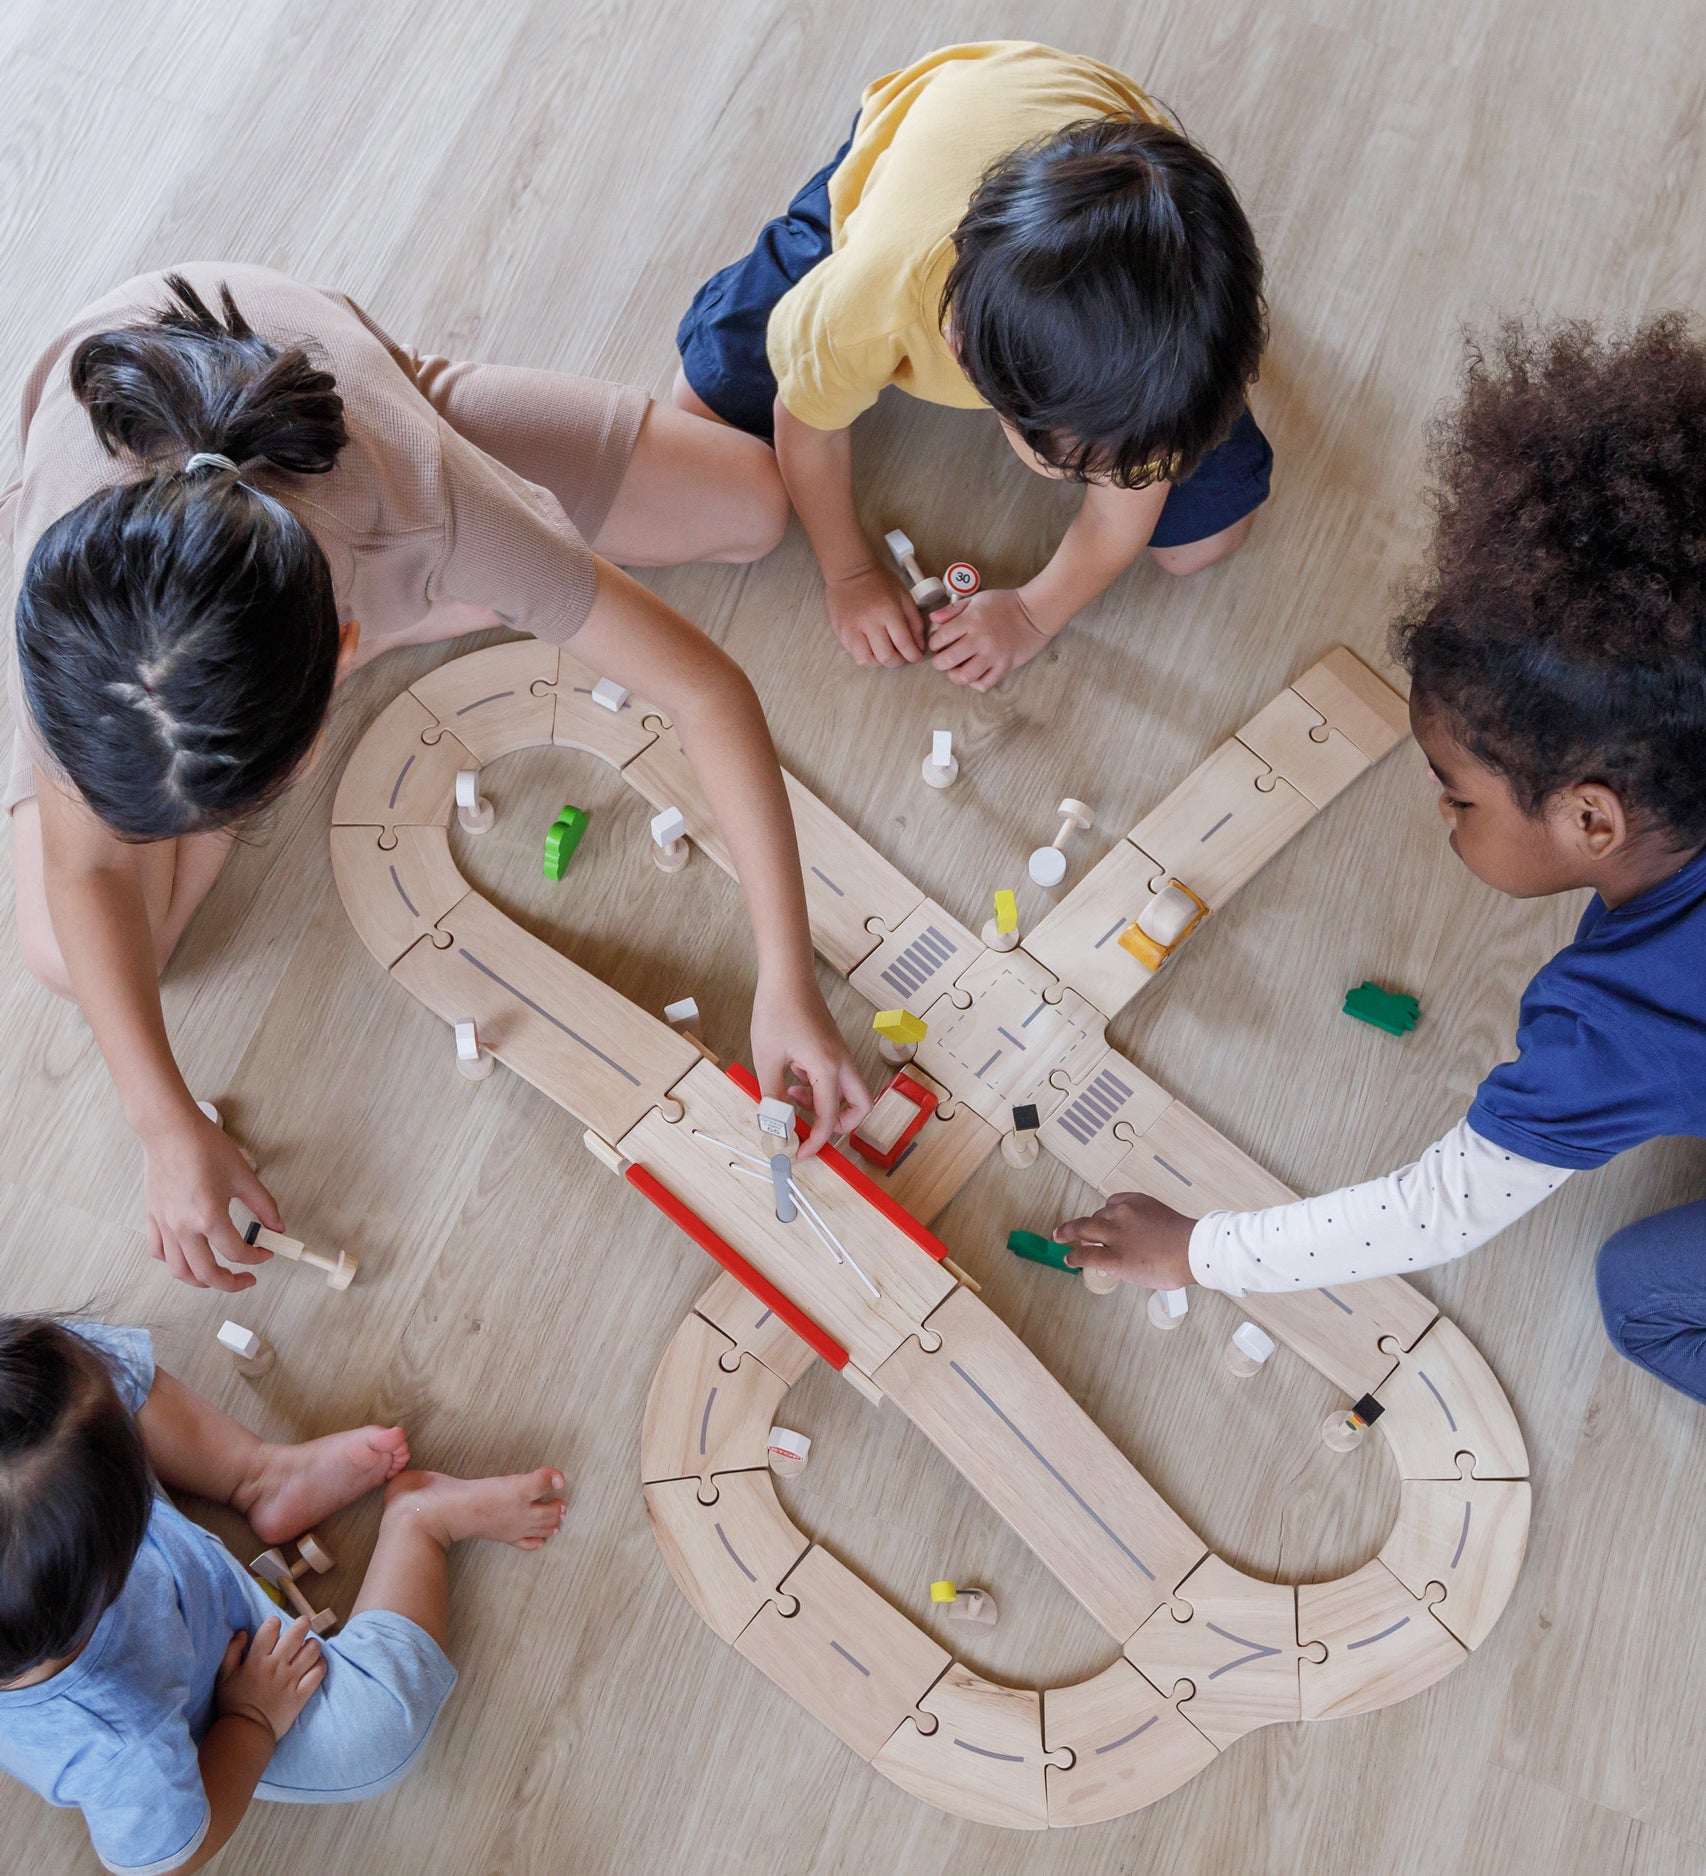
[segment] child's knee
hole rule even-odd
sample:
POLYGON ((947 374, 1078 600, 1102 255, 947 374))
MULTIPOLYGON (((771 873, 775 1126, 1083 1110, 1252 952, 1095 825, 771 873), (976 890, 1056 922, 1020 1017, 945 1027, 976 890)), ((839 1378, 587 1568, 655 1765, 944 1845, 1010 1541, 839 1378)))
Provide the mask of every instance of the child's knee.
POLYGON ((1253 527, 1254 511, 1213 536, 1175 546, 1150 548, 1150 557, 1157 566, 1175 577, 1186 577, 1228 559, 1245 544, 1253 527))
POLYGON ((75 997, 56 935, 45 907, 33 908, 20 904, 17 913, 17 932, 20 954, 25 968, 38 984, 56 995, 71 1000, 75 997))
POLYGON ((766 557, 782 542, 793 509, 772 450, 760 440, 751 439, 752 447, 743 466, 743 493, 734 538, 719 558, 729 563, 745 563, 766 557))

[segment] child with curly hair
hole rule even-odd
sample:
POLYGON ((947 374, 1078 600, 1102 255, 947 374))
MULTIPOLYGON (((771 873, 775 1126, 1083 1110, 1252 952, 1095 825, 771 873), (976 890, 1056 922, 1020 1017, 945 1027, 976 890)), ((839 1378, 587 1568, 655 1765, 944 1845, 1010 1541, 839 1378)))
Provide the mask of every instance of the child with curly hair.
MULTIPOLYGON (((1449 845, 1480 880, 1516 898, 1594 889, 1573 942, 1541 968, 1521 999, 1516 1056, 1487 1075, 1464 1118, 1411 1165, 1382 1179, 1289 1205, 1191 1220, 1140 1194, 1117 1194, 1100 1213, 1062 1224, 1055 1236, 1079 1247, 1074 1260, 1162 1290, 1193 1282, 1235 1293, 1313 1287, 1420 1269, 1470 1253, 1581 1170, 1658 1136, 1706 1134, 1706 345, 1679 314, 1606 336, 1586 324, 1506 325, 1492 354, 1472 347, 1460 406, 1434 438, 1436 524, 1430 561, 1395 628, 1396 650, 1412 676, 1411 721, 1438 785, 1449 845)), ((1706 1200, 1619 1230, 1598 1253, 1598 1294, 1609 1335, 1623 1354, 1698 1401, 1706 1392, 1706 1200)))
POLYGON ((550 1468, 473 1481, 413 1469, 402 1428, 369 1426, 293 1445, 264 1442, 156 1366, 145 1331, 42 1317, 0 1317, 0 1769, 60 1806, 79 1806, 105 1869, 154 1876, 200 1869, 226 1844, 253 1799, 302 1803, 350 1802, 388 1789, 413 1766, 457 1677, 444 1649, 448 1620, 447 1550, 476 1537, 537 1551, 556 1533, 563 1516, 563 1474, 550 1468), (176 1511, 162 1485, 232 1505, 265 1543, 282 1543, 373 1488, 386 1497, 374 1553, 348 1623, 322 1641, 303 1618, 283 1624, 264 1591, 215 1537, 176 1511))

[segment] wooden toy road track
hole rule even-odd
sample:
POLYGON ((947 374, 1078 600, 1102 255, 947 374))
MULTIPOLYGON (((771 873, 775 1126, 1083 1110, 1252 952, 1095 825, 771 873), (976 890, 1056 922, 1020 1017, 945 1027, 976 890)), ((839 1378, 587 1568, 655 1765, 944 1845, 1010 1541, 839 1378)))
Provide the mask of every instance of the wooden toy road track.
POLYGON ((1339 1582, 1293 1586, 1253 1580, 1212 1554, 1023 1345, 961 1282, 924 1226, 998 1144, 996 1118, 1015 1102, 1037 1105, 1043 1145, 1100 1191, 1149 1190, 1187 1213, 1281 1202, 1294 1195, 1104 1041, 1106 1024, 1155 974, 1114 941, 1172 879, 1216 912, 1303 824, 1405 734, 1403 701, 1343 647, 1328 654, 1216 751, 1106 856, 1013 951, 992 952, 788 777, 817 949, 876 1005, 913 1009, 930 1025, 911 1072, 941 1094, 947 1109, 880 1185, 831 1152, 795 1170, 805 1218, 781 1224, 755 1142, 751 1081, 717 1071, 691 1043, 509 920, 467 886, 449 855, 456 774, 531 744, 579 746, 615 765, 655 808, 679 807, 690 835, 726 868, 728 856, 666 719, 633 699, 614 712, 592 700, 593 675, 555 646, 523 640, 456 659, 415 684, 380 714, 353 753, 334 804, 333 867, 350 918, 380 964, 448 1023, 474 1018, 482 1045, 578 1117, 591 1147, 726 1266, 667 1347, 649 1398, 641 1442, 645 1502, 666 1563, 703 1619, 887 1777, 933 1804, 984 1822, 1035 1829, 1116 1818, 1172 1790, 1245 1733, 1273 1721, 1330 1718, 1390 1705, 1441 1678, 1486 1637, 1512 1590, 1525 1548, 1530 1496, 1522 1434, 1495 1376, 1464 1335, 1399 1278, 1243 1301, 1248 1314, 1353 1398, 1372 1393, 1401 1478, 1399 1518, 1379 1555, 1339 1582), (1121 1652, 1092 1680, 1040 1691, 993 1684, 970 1671, 788 1520, 766 1470, 766 1435, 787 1388, 820 1356, 872 1400, 891 1399, 966 1475, 1102 1625, 1121 1652))

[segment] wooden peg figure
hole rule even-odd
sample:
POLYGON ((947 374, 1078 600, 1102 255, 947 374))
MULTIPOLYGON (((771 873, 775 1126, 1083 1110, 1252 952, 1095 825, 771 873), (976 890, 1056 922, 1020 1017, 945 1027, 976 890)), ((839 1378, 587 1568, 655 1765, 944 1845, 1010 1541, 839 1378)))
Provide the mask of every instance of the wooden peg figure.
POLYGON ((662 872, 674 874, 687 865, 691 855, 691 846, 686 836, 685 819, 678 807, 669 806, 653 817, 650 824, 653 859, 662 872))
POLYGON ((478 834, 489 830, 495 822, 495 811, 492 804, 479 793, 480 770, 466 769, 457 771, 455 782, 455 795, 459 824, 467 833, 478 834))

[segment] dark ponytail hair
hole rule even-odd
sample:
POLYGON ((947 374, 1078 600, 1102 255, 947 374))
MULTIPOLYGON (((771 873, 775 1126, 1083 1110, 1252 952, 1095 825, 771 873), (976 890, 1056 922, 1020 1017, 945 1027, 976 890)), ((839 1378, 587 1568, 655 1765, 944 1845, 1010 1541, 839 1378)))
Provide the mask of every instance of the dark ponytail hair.
POLYGON ((171 301, 145 323, 94 334, 76 346, 69 381, 105 450, 157 466, 152 476, 95 494, 44 530, 25 569, 16 611, 19 658, 27 706, 48 752, 107 828, 127 840, 152 841, 226 825, 264 806, 285 787, 311 749, 330 702, 338 653, 338 620, 330 570, 319 544, 288 508, 239 473, 250 462, 301 475, 329 473, 348 437, 334 380, 300 345, 281 351, 253 331, 222 284, 217 315, 179 275, 171 275, 171 301), (207 462, 186 470, 184 460, 200 452, 225 456, 238 472, 207 462))
POLYGON ((152 1508, 151 1477, 140 1434, 97 1348, 51 1317, 0 1317, 0 1683, 77 1651, 123 1588, 144 1537, 152 1508))

